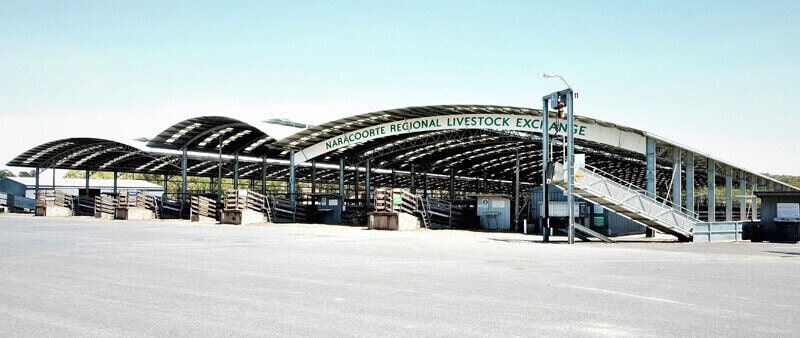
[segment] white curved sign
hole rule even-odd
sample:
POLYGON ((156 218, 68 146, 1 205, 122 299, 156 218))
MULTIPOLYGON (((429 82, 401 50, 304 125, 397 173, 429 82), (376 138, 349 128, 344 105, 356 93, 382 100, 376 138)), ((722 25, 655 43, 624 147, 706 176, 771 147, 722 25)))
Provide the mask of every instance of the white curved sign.
MULTIPOLYGON (((542 132, 542 124, 541 115, 474 114, 461 114, 426 117, 390 122, 353 131, 332 137, 295 153, 295 166, 309 160, 344 147, 385 137, 416 132, 459 129, 483 129, 542 132)), ((644 135, 591 123, 586 123, 576 120, 574 127, 575 137, 644 154, 646 145, 646 139, 644 135)), ((558 132, 564 135, 568 129, 565 121, 556 121, 552 118, 548 130, 551 135, 558 132)))

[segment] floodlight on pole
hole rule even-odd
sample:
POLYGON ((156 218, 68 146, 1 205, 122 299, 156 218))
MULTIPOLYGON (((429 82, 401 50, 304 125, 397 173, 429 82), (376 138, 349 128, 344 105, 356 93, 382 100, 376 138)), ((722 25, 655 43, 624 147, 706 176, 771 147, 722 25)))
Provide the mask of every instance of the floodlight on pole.
POLYGON ((571 86, 567 83, 563 77, 557 74, 551 73, 546 73, 542 75, 545 78, 553 78, 557 77, 561 79, 565 84, 567 87, 571 89, 571 86))

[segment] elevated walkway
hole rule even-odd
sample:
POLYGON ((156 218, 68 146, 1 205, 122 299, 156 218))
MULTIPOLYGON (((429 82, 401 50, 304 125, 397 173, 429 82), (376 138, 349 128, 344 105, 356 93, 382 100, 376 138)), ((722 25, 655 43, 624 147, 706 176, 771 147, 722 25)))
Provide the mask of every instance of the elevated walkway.
MULTIPOLYGON (((682 208, 674 208, 671 202, 661 198, 649 196, 641 192, 633 185, 618 179, 612 179, 610 175, 590 166, 575 169, 574 194, 579 197, 629 218, 647 227, 675 236, 682 241, 691 241, 693 236, 693 227, 700 221, 695 214, 682 208)), ((566 181, 558 180, 551 183, 567 191, 566 181)), ((557 172, 554 177, 563 178, 562 174, 557 172)))

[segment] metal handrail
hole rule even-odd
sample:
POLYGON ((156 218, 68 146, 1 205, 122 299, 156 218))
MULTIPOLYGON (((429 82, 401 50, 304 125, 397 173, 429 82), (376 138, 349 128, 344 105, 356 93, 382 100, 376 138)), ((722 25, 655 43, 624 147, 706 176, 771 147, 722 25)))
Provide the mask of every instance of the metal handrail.
MULTIPOLYGON (((605 179, 614 184, 634 193, 643 195, 646 198, 651 200, 657 204, 659 204, 664 207, 680 212, 686 216, 698 220, 698 214, 681 206, 675 207, 676 205, 671 201, 656 195, 642 194, 640 189, 635 185, 611 174, 603 171, 600 169, 586 164, 583 169, 591 169, 590 173, 597 173, 600 177, 605 179), (633 189, 632 187, 636 187, 638 189, 633 189)), ((580 167, 575 169, 581 169, 580 167)))

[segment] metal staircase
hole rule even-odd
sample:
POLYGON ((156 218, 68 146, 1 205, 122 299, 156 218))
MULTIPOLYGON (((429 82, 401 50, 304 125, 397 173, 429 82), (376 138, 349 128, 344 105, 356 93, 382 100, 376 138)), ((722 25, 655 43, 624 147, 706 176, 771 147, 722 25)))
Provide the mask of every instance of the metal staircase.
POLYGON ((431 228, 432 223, 430 207, 426 200, 418 196, 417 199, 418 199, 417 203, 419 208, 418 212, 420 213, 420 217, 422 221, 424 228, 431 228))
POLYGON ((264 200, 264 207, 263 214, 264 212, 266 218, 265 221, 269 223, 274 223, 275 217, 275 212, 270 201, 270 197, 265 195, 264 200))
MULTIPOLYGON (((634 185, 618 179, 611 179, 613 176, 593 167, 588 166, 581 168, 575 168, 575 175, 573 191, 575 195, 586 200, 625 216, 647 227, 676 236, 680 241, 692 241, 694 225, 700 221, 694 213, 682 208, 675 208, 671 202, 662 198, 645 195, 634 185)), ((562 189, 567 190, 567 183, 561 180, 551 182, 562 189)), ((553 178, 562 178, 564 174, 556 172, 553 178)))

